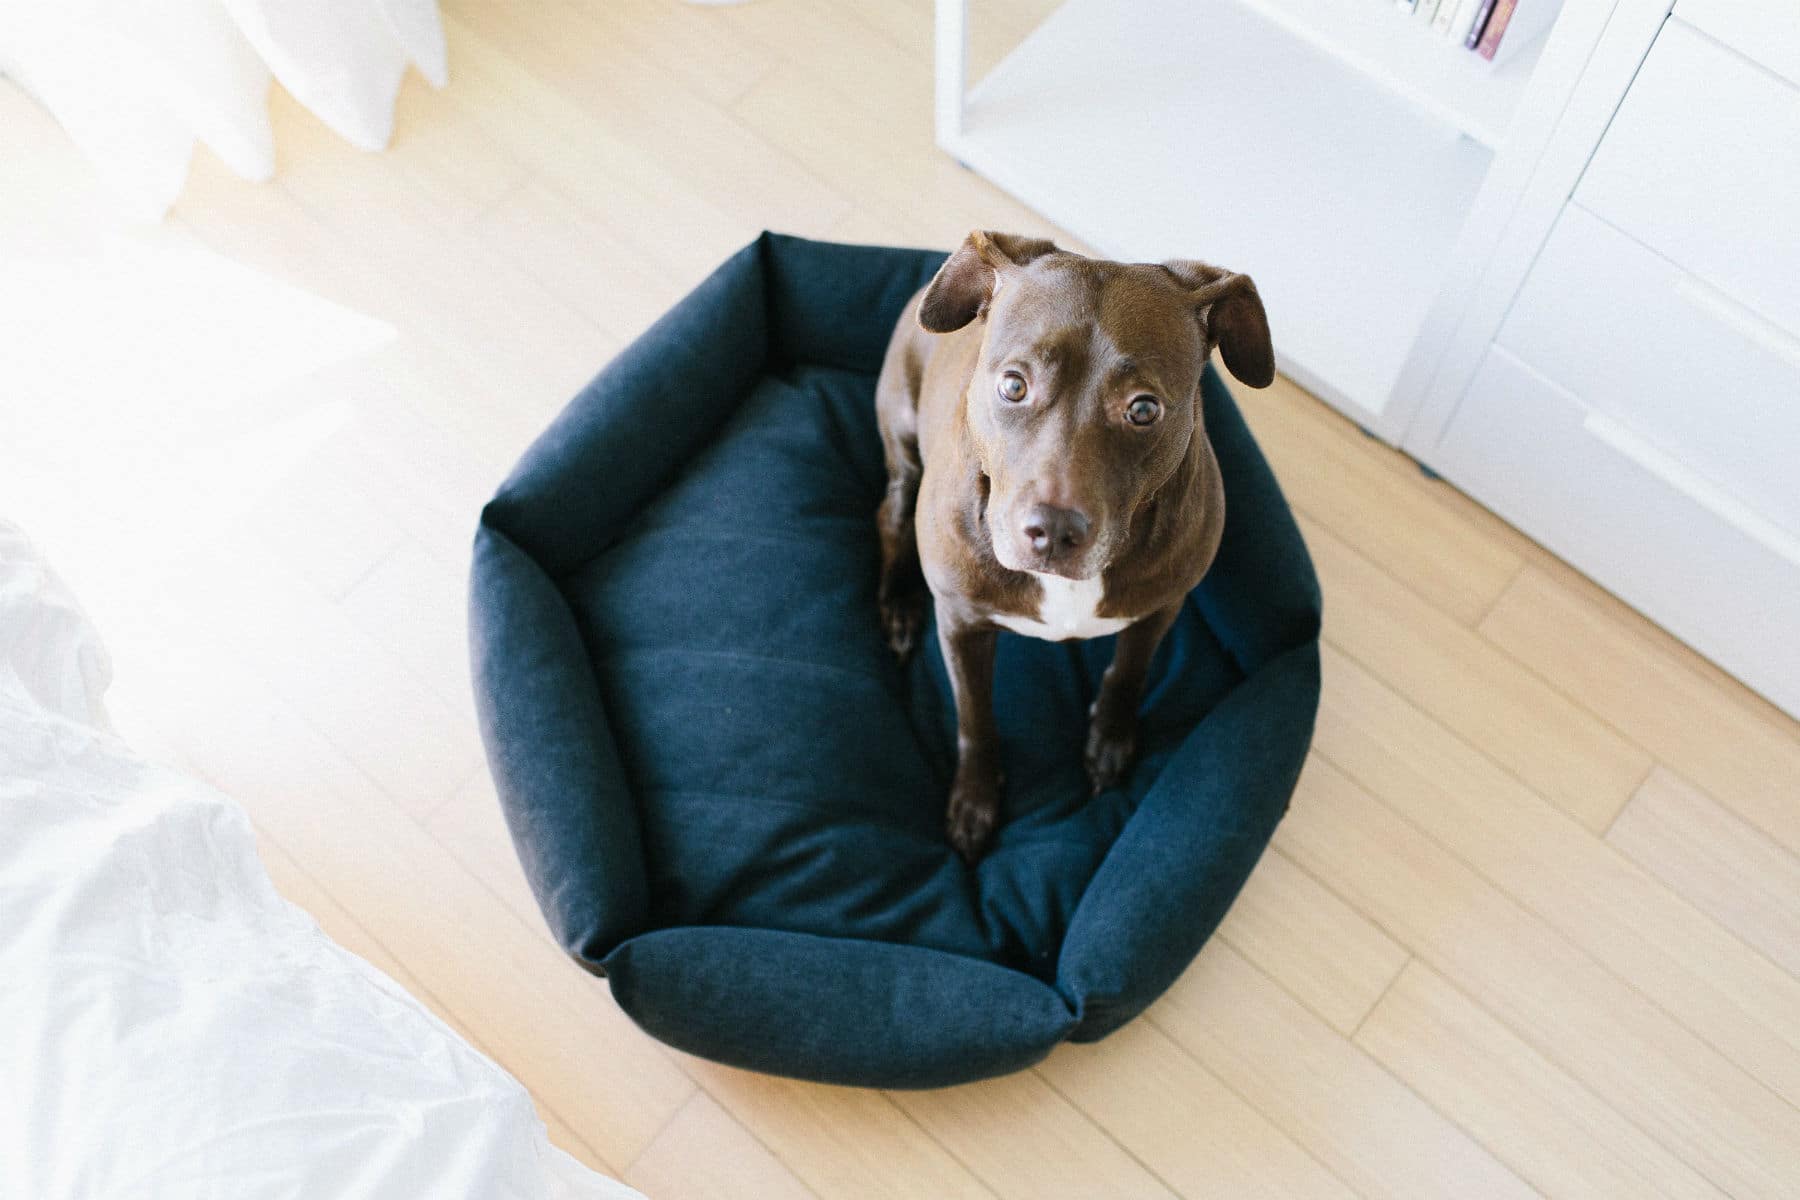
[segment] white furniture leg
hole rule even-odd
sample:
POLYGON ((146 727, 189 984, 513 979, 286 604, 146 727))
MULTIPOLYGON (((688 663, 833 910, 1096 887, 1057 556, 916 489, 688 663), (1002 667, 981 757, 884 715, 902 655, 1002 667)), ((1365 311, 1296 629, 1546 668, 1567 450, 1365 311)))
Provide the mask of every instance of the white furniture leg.
POLYGON ((967 81, 967 0, 935 0, 935 129, 937 145, 953 154, 962 132, 963 108, 967 81))

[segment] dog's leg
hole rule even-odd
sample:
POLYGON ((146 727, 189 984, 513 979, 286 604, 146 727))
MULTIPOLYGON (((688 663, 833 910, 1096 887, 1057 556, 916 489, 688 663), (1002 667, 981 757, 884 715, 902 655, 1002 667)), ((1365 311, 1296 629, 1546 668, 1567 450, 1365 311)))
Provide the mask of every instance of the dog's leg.
POLYGON ((882 556, 877 598, 884 633, 893 652, 903 661, 917 648, 929 598, 919 558, 915 524, 916 501, 923 472, 917 437, 917 363, 899 337, 891 348, 877 384, 877 408, 888 478, 886 493, 876 515, 882 556))
POLYGON ((946 814, 947 835, 952 846, 968 862, 973 863, 982 855, 998 821, 1000 780, 998 736, 992 709, 992 680, 997 632, 985 622, 962 624, 940 612, 939 639, 956 706, 958 730, 958 762, 946 814))
POLYGON ((1090 727, 1084 762, 1095 794, 1118 784, 1129 770, 1135 753, 1138 713, 1150 663, 1159 644, 1181 609, 1179 603, 1144 617, 1117 634, 1114 660, 1105 673, 1097 697, 1090 710, 1090 727))
POLYGON ((878 587, 878 600, 884 633, 891 649, 904 662, 917 647, 929 598, 918 554, 915 524, 915 510, 920 478, 917 450, 914 444, 910 463, 890 455, 890 478, 877 517, 881 548, 881 572, 878 587))

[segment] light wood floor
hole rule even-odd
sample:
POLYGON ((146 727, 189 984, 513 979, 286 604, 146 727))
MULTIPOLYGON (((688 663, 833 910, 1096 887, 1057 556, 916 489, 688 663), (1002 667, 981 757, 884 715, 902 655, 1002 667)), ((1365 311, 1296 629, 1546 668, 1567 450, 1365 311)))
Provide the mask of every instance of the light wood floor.
MULTIPOLYGON (((473 728, 462 634, 465 554, 478 506, 529 439, 593 370, 721 258, 765 226, 821 237, 947 246, 973 225, 1039 231, 1045 223, 931 149, 928 4, 768 0, 722 11, 644 0, 448 0, 452 86, 407 85, 391 153, 358 154, 277 94, 280 176, 272 186, 237 183, 203 152, 174 218, 158 229, 120 235, 67 140, 13 87, 0 83, 0 252, 91 257, 119 244, 193 262, 219 254, 286 285, 271 311, 321 298, 355 312, 274 356, 265 322, 237 330, 246 382, 183 390, 185 362, 147 363, 130 387, 0 407, 0 510, 32 527, 88 600, 117 656, 116 710, 128 735, 237 795, 254 814, 274 878, 334 936, 386 970, 530 1086, 556 1142, 657 1197, 1379 1197, 1800 1196, 1800 738, 1797 727, 1506 526, 1287 384, 1238 396, 1300 514, 1328 595, 1325 695, 1317 743, 1290 816, 1217 939, 1149 1016, 1099 1046, 1062 1048, 1036 1071, 944 1093, 881 1094, 765 1079, 678 1055, 644 1037, 548 942, 508 847, 473 728)), ((976 62, 989 62, 1038 15, 1042 0, 979 4, 976 62)), ((85 346, 104 346, 114 317, 99 312, 85 346)))

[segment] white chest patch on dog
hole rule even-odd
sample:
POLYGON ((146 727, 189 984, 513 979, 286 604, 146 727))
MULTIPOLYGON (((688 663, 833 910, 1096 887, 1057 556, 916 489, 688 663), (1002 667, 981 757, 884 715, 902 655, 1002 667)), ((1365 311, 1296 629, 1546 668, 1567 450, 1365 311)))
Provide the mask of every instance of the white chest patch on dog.
POLYGON ((1099 617, 1096 611, 1104 596, 1104 586, 1101 578, 1075 580, 1050 574, 1031 572, 1042 588, 1042 598, 1037 619, 1007 614, 995 614, 993 620, 1002 627, 1027 636, 1053 641, 1094 638, 1116 633, 1134 622, 1131 618, 1099 617))

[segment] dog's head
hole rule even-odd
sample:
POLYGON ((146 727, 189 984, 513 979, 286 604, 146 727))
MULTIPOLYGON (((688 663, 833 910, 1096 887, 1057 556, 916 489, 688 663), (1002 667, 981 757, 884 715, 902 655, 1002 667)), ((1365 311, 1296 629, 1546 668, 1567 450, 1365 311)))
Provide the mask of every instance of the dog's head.
POLYGON ((918 320, 927 331, 945 333, 984 321, 978 362, 964 402, 966 419, 984 477, 986 513, 995 555, 1003 566, 1079 579, 1097 577, 1123 544, 1134 516, 1175 475, 1197 437, 1203 438, 1199 388, 1203 368, 1216 345, 1233 376, 1254 387, 1268 386, 1275 374, 1270 335, 1262 304, 1250 277, 1202 263, 1119 264, 1060 251, 1049 241, 974 231, 941 268, 921 298, 918 320))

